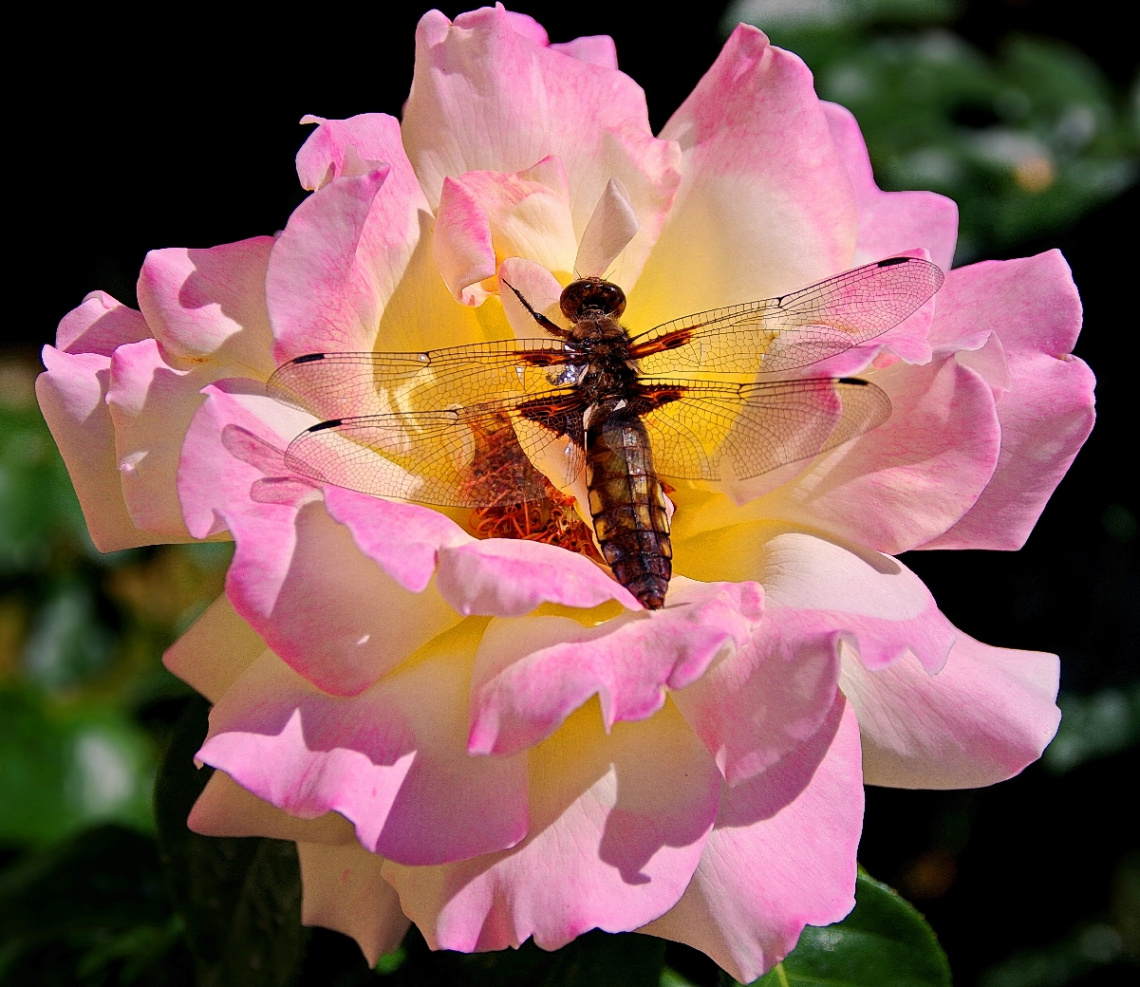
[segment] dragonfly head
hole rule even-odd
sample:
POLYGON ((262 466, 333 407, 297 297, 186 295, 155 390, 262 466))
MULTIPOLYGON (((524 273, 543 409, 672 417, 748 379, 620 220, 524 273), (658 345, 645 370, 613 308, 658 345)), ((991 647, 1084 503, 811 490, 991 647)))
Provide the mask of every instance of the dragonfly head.
POLYGON ((563 291, 560 298, 560 307, 563 314, 574 322, 600 317, 619 318, 626 307, 626 297, 623 290, 617 285, 597 277, 590 277, 571 282, 563 291))

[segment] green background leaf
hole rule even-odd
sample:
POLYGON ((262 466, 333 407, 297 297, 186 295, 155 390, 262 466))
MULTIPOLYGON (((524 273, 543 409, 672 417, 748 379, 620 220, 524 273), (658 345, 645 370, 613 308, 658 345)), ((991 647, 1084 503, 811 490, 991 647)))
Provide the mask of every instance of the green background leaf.
POLYGON ((855 909, 842 922, 826 927, 806 927, 795 949, 781 964, 754 983, 760 987, 951 987, 949 964, 932 930, 920 913, 890 888, 861 873, 857 880, 855 909))

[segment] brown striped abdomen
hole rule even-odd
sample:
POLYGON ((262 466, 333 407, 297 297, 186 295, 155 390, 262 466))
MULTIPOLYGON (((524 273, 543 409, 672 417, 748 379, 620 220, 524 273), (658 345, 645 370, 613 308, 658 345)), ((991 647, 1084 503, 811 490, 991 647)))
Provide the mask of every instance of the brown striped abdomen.
POLYGON ((655 471, 648 436, 642 422, 634 415, 619 410, 610 413, 599 425, 588 428, 586 435, 586 478, 594 529, 604 558, 618 580, 648 609, 658 609, 663 605, 671 574, 671 546, 665 496, 655 471))

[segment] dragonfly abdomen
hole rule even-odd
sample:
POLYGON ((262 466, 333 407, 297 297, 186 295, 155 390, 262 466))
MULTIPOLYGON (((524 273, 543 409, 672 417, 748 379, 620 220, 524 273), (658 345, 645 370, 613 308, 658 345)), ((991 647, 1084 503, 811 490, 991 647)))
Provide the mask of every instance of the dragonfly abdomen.
POLYGON ((664 491, 654 469, 652 453, 646 429, 637 416, 619 411, 611 412, 599 425, 588 428, 586 435, 586 478, 595 533, 604 558, 618 580, 648 609, 658 609, 663 605, 671 574, 672 551, 664 491))

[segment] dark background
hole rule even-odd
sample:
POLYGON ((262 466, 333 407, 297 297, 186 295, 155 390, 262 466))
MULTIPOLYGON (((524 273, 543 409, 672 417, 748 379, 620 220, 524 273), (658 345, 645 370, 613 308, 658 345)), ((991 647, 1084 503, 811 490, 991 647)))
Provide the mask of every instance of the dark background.
MULTIPOLYGON (((207 246, 280 230, 302 197, 291 160, 308 130, 296 124, 305 112, 338 118, 370 110, 398 114, 411 78, 414 28, 424 7, 398 3, 361 13, 329 8, 294 22, 275 11, 252 27, 231 22, 225 8, 188 10, 175 30, 104 10, 41 22, 13 43, 28 50, 36 68, 24 70, 8 93, 8 200, 16 213, 8 297, 17 303, 2 344, 11 358, 32 361, 62 315, 97 286, 134 305, 134 279, 147 249, 176 245, 207 246)), ((1135 791, 1140 763, 1134 739, 1071 767, 1035 765, 1014 781, 988 790, 950 793, 870 791, 861 861, 871 873, 899 888, 925 912, 945 945, 959 983, 1116 984, 1140 941, 1140 827, 1124 799, 1135 791), (1057 974, 1032 979, 1035 968, 1057 974)), ((1060 245, 1069 260, 1086 305, 1086 327, 1076 351, 1098 374, 1099 425, 1022 553, 929 553, 907 557, 957 626, 994 645, 1059 652, 1063 687, 1078 713, 1105 695, 1133 695, 1140 675, 1135 483, 1127 474, 1138 454, 1132 361, 1137 346, 1136 189, 1082 217, 1070 230, 1005 251, 1013 257, 1060 245)), ((603 32, 616 38, 620 66, 647 90, 653 128, 658 130, 715 58, 722 42, 719 4, 694 3, 682 19, 586 0, 558 4, 536 0, 516 5, 542 22, 554 41, 603 32)), ((1014 31, 1059 37, 1092 57, 1120 91, 1136 77, 1135 35, 1116 21, 1118 4, 1093 0, 1079 4, 1023 1, 969 3, 955 29, 988 52, 1014 31)), ((464 7, 445 3, 443 11, 454 18, 464 7)))

